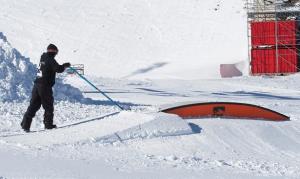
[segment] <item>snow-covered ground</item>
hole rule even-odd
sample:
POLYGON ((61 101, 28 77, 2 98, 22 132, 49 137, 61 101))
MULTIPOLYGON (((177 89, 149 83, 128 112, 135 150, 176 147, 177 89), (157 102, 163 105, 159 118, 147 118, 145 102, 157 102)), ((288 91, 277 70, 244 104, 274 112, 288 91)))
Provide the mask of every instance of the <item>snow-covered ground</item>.
POLYGON ((187 1, 177 0, 122 0, 113 1, 105 0, 41 1, 27 0, 0 0, 0 169, 0 179, 21 178, 167 178, 175 179, 190 178, 269 178, 300 178, 300 91, 299 74, 283 77, 243 77, 228 79, 220 79, 218 72, 220 63, 229 63, 247 60, 247 43, 244 1, 226 0, 212 0, 208 1, 192 0, 187 1), (40 55, 49 42, 57 44, 60 48, 58 62, 84 63, 88 79, 128 110, 121 111, 78 77, 62 74, 55 88, 55 122, 60 128, 50 131, 43 131, 43 110, 39 111, 32 124, 32 133, 24 134, 20 129, 20 122, 28 104, 28 100, 36 72, 34 64, 38 64, 40 55), (224 101, 243 102, 263 106, 292 117, 290 122, 251 121, 234 119, 203 119, 183 120, 177 116, 157 112, 162 107, 191 101, 202 102, 224 101))
POLYGON ((233 63, 247 60, 248 55, 247 48, 247 29, 245 5, 245 0, 211 0, 207 1, 201 0, 117 0, 113 1, 109 0, 54 0, 50 1, 44 0, 0 0, 0 32, 4 32, 8 37, 12 45, 24 55, 30 57, 34 63, 38 63, 42 52, 49 43, 55 43, 60 49, 58 59, 62 61, 69 61, 74 64, 79 63, 85 64, 87 74, 107 77, 122 78, 170 78, 195 79, 219 76, 219 63, 233 63))
MULTIPOLYGON (((133 111, 123 112, 114 116, 68 128, 16 136, 21 116, 26 108, 27 102, 15 103, 1 103, 1 136, 13 134, 9 137, 0 137, 0 151, 1 159, 6 162, 0 162, 0 175, 9 178, 95 178, 209 178, 300 178, 300 172, 300 122, 299 115, 300 97, 298 75, 287 77, 245 77, 230 79, 184 81, 156 80, 119 80, 104 78, 90 77, 95 83, 115 99, 122 101, 123 105, 128 101, 133 111), (179 124, 174 116, 164 115, 157 113, 160 105, 178 103, 187 101, 228 101, 245 102, 264 106, 283 113, 291 117, 291 121, 283 122, 250 121, 231 119, 199 119, 189 120, 179 124), (112 140, 114 133, 121 134, 127 130, 127 140, 112 140), (154 129, 146 125, 157 118, 165 122, 154 129), (191 126, 192 132, 184 135, 174 135, 179 129, 184 133, 187 126, 191 126), (133 130, 134 126, 145 126, 149 133, 133 130), (165 134, 167 129, 174 127, 165 134), (156 132, 156 129, 164 132, 156 132), (107 140, 102 140, 105 136, 107 140)), ((108 105, 83 104, 66 102, 57 102, 55 122, 61 125, 116 112, 118 108, 108 105)), ((65 78, 68 83, 75 85, 85 92, 91 88, 83 83, 78 83, 77 76, 65 78)), ((34 121, 33 130, 42 128, 42 113, 40 112, 34 121)), ((87 96, 97 100, 103 100, 101 95, 88 93, 87 96)))

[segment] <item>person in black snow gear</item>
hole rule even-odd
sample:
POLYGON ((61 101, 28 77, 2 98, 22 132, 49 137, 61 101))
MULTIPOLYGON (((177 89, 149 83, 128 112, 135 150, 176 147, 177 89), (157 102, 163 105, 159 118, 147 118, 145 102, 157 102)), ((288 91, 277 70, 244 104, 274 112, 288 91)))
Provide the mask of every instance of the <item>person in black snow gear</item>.
POLYGON ((54 86, 55 82, 56 73, 62 73, 67 68, 71 66, 70 63, 64 63, 63 65, 59 65, 55 59, 58 52, 58 48, 55 45, 51 44, 47 48, 47 52, 42 54, 40 61, 40 67, 39 72, 36 79, 35 79, 31 97, 30 104, 25 114, 21 123, 21 127, 25 132, 29 132, 32 120, 36 113, 40 109, 41 105, 45 110, 44 115, 44 121, 45 129, 52 129, 57 127, 53 124, 54 110, 54 101, 52 87, 54 86))

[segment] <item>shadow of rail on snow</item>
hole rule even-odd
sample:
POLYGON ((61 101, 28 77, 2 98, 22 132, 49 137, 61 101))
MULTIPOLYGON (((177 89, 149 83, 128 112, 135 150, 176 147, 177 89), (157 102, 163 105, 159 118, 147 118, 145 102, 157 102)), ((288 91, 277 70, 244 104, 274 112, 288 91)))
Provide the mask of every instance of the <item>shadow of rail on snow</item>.
POLYGON ((201 127, 193 123, 188 123, 188 124, 192 130, 194 134, 195 133, 196 134, 197 133, 201 133, 202 129, 201 127))

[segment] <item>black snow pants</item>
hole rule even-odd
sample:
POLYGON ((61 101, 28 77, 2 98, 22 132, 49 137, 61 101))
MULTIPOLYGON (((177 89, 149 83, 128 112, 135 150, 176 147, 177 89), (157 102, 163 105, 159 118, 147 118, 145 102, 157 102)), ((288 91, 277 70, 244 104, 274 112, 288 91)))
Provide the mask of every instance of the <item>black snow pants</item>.
POLYGON ((23 129, 30 129, 31 124, 32 120, 36 113, 40 108, 42 105, 45 111, 44 116, 44 123, 45 127, 53 125, 54 109, 54 100, 53 95, 52 86, 41 83, 35 83, 32 92, 32 96, 30 102, 30 104, 23 118, 21 125, 23 129))

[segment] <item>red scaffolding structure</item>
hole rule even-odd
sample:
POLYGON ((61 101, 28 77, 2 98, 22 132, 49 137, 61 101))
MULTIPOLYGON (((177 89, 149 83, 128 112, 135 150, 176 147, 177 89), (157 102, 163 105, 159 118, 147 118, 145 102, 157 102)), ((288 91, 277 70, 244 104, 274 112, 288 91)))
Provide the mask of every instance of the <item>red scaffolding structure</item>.
POLYGON ((248 20, 248 41, 249 47, 250 73, 253 75, 279 75, 295 73, 300 71, 300 11, 291 3, 293 2, 278 0, 247 0, 248 20))

